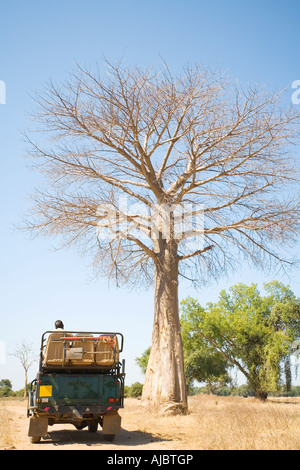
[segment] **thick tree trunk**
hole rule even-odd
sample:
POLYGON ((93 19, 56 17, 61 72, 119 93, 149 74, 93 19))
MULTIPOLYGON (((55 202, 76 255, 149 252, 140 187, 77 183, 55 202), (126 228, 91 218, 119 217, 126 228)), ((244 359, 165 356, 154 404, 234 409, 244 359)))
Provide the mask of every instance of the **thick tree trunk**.
POLYGON ((173 247, 172 251, 168 245, 163 251, 158 262, 155 265, 155 312, 153 330, 151 351, 146 374, 142 397, 142 405, 150 407, 162 413, 187 413, 187 390, 184 369, 183 351, 180 327, 178 299, 178 264, 177 247, 173 247))
POLYGON ((25 371, 25 382, 24 389, 24 393, 23 397, 26 398, 27 398, 27 384, 28 382, 27 371, 25 371))
POLYGON ((262 391, 259 389, 255 389, 255 397, 260 400, 264 401, 267 400, 268 394, 267 392, 262 391))

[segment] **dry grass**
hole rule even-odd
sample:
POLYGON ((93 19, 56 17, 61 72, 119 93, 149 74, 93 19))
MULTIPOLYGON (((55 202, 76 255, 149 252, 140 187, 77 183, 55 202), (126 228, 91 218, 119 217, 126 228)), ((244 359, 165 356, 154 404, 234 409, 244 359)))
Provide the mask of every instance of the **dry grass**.
MULTIPOLYGON (((167 449, 243 450, 300 450, 300 397, 294 398, 272 398, 263 403, 252 398, 232 397, 221 397, 205 395, 199 395, 189 398, 189 414, 185 416, 158 416, 141 409, 139 400, 131 398, 125 399, 125 408, 119 411, 122 416, 122 431, 116 440, 116 444, 109 444, 107 448, 114 449, 167 449)), ((24 449, 32 448, 27 436, 28 422, 26 415, 26 401, 15 399, 0 399, 0 447, 24 449)), ((63 432, 61 438, 63 445, 69 444, 72 449, 82 448, 90 449, 97 445, 105 445, 100 441, 89 441, 90 433, 79 431, 74 432, 73 427, 69 425, 73 431, 71 440, 63 432), (77 437, 77 432, 87 440, 88 445, 80 444, 77 437)), ((47 448, 58 450, 57 443, 54 439, 53 447, 48 443, 47 448)), ((68 425, 62 425, 63 429, 68 425)))
POLYGON ((9 413, 6 408, 2 406, 0 409, 0 447, 5 447, 12 444, 12 440, 10 424, 10 420, 9 413))
POLYGON ((184 449, 249 450, 300 450, 300 398, 280 399, 270 399, 263 403, 253 398, 227 397, 220 397, 204 395, 190 397, 189 404, 189 414, 185 416, 173 416, 157 417, 149 413, 140 410, 137 406, 137 400, 127 398, 126 407, 122 412, 123 418, 123 426, 131 430, 136 430, 152 434, 154 440, 161 440, 172 441, 172 448, 184 449))
POLYGON ((21 405, 25 410, 26 404, 26 400, 20 398, 2 397, 0 400, 0 448, 8 448, 13 446, 14 440, 14 434, 15 426, 14 419, 15 417, 11 410, 17 409, 21 405))

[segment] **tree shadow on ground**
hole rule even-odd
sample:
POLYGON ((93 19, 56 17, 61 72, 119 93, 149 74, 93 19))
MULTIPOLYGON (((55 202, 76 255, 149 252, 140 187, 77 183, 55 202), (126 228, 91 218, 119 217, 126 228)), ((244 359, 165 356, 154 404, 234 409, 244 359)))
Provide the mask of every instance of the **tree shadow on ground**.
POLYGON ((284 398, 282 399, 278 398, 280 399, 273 398, 270 400, 269 398, 268 402, 271 403, 285 404, 290 405, 299 405, 300 403, 300 401, 296 399, 299 397, 295 397, 295 399, 290 399, 288 398, 284 399, 284 398))
POLYGON ((41 444, 45 445, 49 444, 59 446, 69 445, 73 443, 89 446, 102 446, 106 445, 121 446, 128 446, 130 447, 146 445, 150 443, 167 441, 170 439, 162 438, 149 432, 139 431, 129 431, 125 429, 121 429, 120 433, 116 435, 113 442, 108 441, 103 434, 99 431, 95 433, 90 433, 86 430, 66 429, 64 430, 55 430, 51 431, 41 440, 41 444))

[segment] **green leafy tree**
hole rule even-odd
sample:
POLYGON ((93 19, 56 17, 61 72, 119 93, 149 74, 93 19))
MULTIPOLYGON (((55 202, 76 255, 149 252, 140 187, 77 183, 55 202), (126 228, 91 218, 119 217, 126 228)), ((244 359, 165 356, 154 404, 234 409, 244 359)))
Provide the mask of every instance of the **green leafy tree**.
POLYGON ((140 357, 136 357, 136 359, 135 360, 139 367, 140 367, 143 374, 146 374, 146 372, 150 355, 151 351, 151 346, 144 351, 140 357))
POLYGON ((8 379, 4 379, 0 380, 0 397, 4 397, 13 395, 14 393, 12 389, 12 384, 10 380, 8 379))
POLYGON ((184 354, 184 359, 187 382, 188 388, 191 390, 194 380, 198 382, 204 382, 209 385, 210 393, 214 393, 217 386, 224 386, 231 383, 231 379, 228 370, 231 365, 223 356, 220 352, 211 347, 210 343, 204 339, 193 334, 193 327, 185 318, 181 318, 181 326, 184 354))
POLYGON ((195 299, 188 298, 181 303, 183 315, 183 321, 189 324, 190 334, 199 340, 206 341, 231 364, 236 366, 246 377, 249 385, 255 390, 255 396, 264 400, 269 393, 278 390, 281 380, 283 365, 287 358, 291 353, 291 345, 300 335, 299 315, 300 309, 300 302, 290 289, 276 281, 264 285, 267 296, 261 296, 256 285, 247 286, 242 283, 229 288, 229 293, 223 290, 220 294, 218 303, 208 303, 206 308, 201 307, 195 299))
POLYGON ((10 380, 8 379, 3 379, 1 380, 0 381, 0 385, 1 389, 3 387, 8 387, 8 388, 12 389, 12 384, 10 380))
POLYGON ((130 396, 135 397, 141 397, 143 388, 143 384, 139 383, 140 382, 135 382, 135 383, 131 385, 131 389, 130 396))

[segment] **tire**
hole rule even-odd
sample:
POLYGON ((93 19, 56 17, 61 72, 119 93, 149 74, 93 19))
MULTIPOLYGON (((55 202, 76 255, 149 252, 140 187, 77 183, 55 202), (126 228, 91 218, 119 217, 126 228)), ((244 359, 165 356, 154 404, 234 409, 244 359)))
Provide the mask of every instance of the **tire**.
POLYGON ((86 421, 83 421, 77 424, 74 424, 74 425, 77 430, 81 430, 85 427, 89 425, 88 424, 86 421))
POLYGON ((88 432, 93 433, 97 432, 98 424, 98 422, 96 421, 91 421, 88 425, 88 432))

